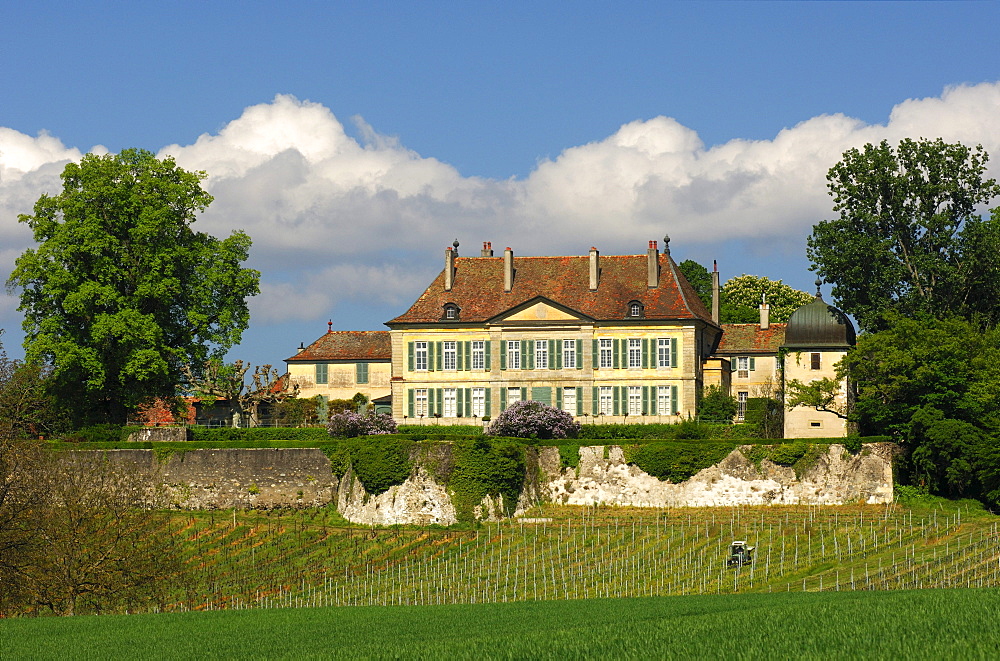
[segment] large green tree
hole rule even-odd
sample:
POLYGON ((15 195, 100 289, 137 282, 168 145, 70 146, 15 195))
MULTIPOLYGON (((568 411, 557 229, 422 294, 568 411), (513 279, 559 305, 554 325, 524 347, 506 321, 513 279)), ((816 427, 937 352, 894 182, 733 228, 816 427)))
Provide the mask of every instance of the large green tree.
POLYGON ((813 296, 805 292, 793 288, 779 280, 775 281, 765 277, 744 274, 730 279, 722 286, 720 294, 720 319, 722 323, 756 323, 760 317, 760 304, 765 298, 769 306, 769 321, 773 323, 785 323, 796 309, 813 300, 813 296))
POLYGON ((67 165, 62 174, 63 189, 58 195, 41 195, 32 214, 18 218, 31 227, 38 247, 26 251, 18 258, 7 287, 20 289, 20 309, 24 314, 26 361, 52 364, 51 384, 61 403, 73 412, 76 424, 99 422, 123 423, 137 405, 152 398, 174 396, 184 364, 202 364, 238 342, 250 319, 246 299, 258 293, 259 272, 241 266, 248 256, 250 238, 239 230, 223 241, 192 229, 197 214, 213 200, 200 184, 206 173, 183 171, 170 157, 160 160, 148 151, 131 149, 108 155, 87 154, 80 162, 67 165))
POLYGON ((815 271, 833 286, 833 295, 843 310, 855 317, 864 331, 885 328, 884 313, 979 316, 995 324, 1000 317, 1000 220, 995 209, 991 218, 981 218, 976 210, 1000 194, 996 180, 985 177, 988 156, 983 148, 947 143, 942 140, 903 139, 895 149, 886 141, 848 150, 828 172, 828 188, 840 217, 817 224, 808 240, 808 254, 815 271))
POLYGON ((678 268, 692 286, 699 297, 707 308, 711 311, 712 287, 712 277, 708 269, 701 264, 693 260, 689 259, 679 263, 678 268))

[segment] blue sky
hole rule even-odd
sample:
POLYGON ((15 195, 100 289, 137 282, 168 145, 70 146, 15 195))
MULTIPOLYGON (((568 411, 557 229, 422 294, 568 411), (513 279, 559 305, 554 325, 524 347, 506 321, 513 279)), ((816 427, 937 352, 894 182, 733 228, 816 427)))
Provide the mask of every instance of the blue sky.
MULTIPOLYGON (((823 176, 844 149, 870 141, 926 136, 981 143, 1000 159, 1000 53, 990 31, 1000 20, 998 3, 541 3, 16 3, 3 0, 0 12, 0 272, 4 279, 31 236, 15 221, 42 191, 54 192, 62 164, 88 150, 140 147, 175 156, 183 167, 207 170, 215 203, 200 223, 216 236, 245 228, 255 240, 251 264, 263 272, 264 293, 253 302, 251 328, 232 357, 276 364, 322 333, 331 317, 337 328, 375 328, 404 310, 441 268, 443 248, 457 237, 469 255, 486 239, 522 254, 583 254, 593 244, 607 254, 637 253, 669 231, 675 259, 719 260, 723 278, 753 272, 812 290, 804 243, 811 226, 830 214, 823 176)), ((0 326, 8 353, 19 354, 20 319, 13 296, 0 298, 0 326)))

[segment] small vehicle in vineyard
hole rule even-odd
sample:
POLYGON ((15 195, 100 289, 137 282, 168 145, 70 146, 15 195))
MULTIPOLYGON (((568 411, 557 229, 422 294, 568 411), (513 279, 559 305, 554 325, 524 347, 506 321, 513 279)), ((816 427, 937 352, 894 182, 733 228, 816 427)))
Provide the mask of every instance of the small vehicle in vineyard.
POLYGON ((753 555, 755 548, 754 546, 749 546, 746 541, 741 540, 731 542, 729 556, 727 560, 727 567, 734 567, 738 568, 745 565, 749 565, 753 563, 753 555))

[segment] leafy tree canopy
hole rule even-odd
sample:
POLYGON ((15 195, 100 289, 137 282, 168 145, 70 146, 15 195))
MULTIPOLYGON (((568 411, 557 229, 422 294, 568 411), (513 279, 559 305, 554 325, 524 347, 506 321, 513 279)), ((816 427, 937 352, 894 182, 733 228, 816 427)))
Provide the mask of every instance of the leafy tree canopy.
POLYGON ((738 406, 736 399, 728 394, 717 386, 709 386, 705 391, 698 405, 698 416, 701 421, 729 422, 737 415, 738 406))
POLYGON ((813 300, 814 296, 784 284, 781 280, 771 280, 765 277, 744 274, 730 279, 722 287, 720 293, 720 322, 725 323, 754 323, 760 320, 759 306, 765 297, 769 307, 769 320, 773 323, 785 323, 796 309, 813 300))
POLYGON ((848 150, 826 176, 838 218, 817 223, 808 241, 808 255, 816 272, 834 286, 832 293, 841 308, 855 317, 864 331, 885 328, 884 313, 894 311, 906 314, 924 313, 940 317, 980 315, 993 324, 1000 320, 1000 261, 995 258, 1000 249, 1000 216, 995 209, 989 220, 979 217, 976 209, 1000 194, 996 180, 984 178, 988 156, 981 146, 973 148, 940 140, 902 140, 895 149, 886 142, 848 150))
POLYGON ((678 268, 694 289, 699 297, 707 308, 711 311, 712 287, 712 277, 708 269, 696 261, 688 259, 679 264, 678 268))
POLYGON ((191 230, 196 215, 213 200, 199 185, 205 173, 183 171, 169 157, 160 161, 149 151, 130 149, 117 154, 84 156, 81 162, 68 164, 62 173, 63 189, 58 195, 41 195, 32 214, 18 217, 31 227, 38 246, 21 254, 8 281, 8 288, 20 288, 20 309, 24 314, 26 361, 52 364, 51 383, 60 401, 72 410, 76 423, 103 422, 124 423, 129 412, 146 400, 174 395, 184 364, 201 364, 237 343, 250 318, 245 298, 258 294, 259 272, 241 267, 248 255, 250 237, 240 231, 223 240, 191 230))

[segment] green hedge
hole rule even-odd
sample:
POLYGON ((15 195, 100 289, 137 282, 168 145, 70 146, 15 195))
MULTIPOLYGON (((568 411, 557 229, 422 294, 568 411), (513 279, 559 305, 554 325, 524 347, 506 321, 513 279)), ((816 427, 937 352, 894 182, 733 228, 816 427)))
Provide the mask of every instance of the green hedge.
POLYGON ((325 427, 269 427, 235 428, 230 427, 214 428, 199 426, 192 426, 192 440, 202 442, 225 441, 272 441, 279 440, 318 441, 329 440, 330 437, 325 427))
POLYGON ((731 453, 740 444, 729 442, 705 442, 693 443, 689 441, 675 441, 628 445, 624 447, 625 461, 635 465, 652 476, 675 483, 686 480, 702 470, 718 463, 731 453))
POLYGON ((425 425, 398 425, 398 433, 409 435, 415 434, 422 435, 426 438, 432 435, 440 437, 463 436, 483 436, 483 429, 482 425, 451 425, 451 426, 431 424, 425 425))

